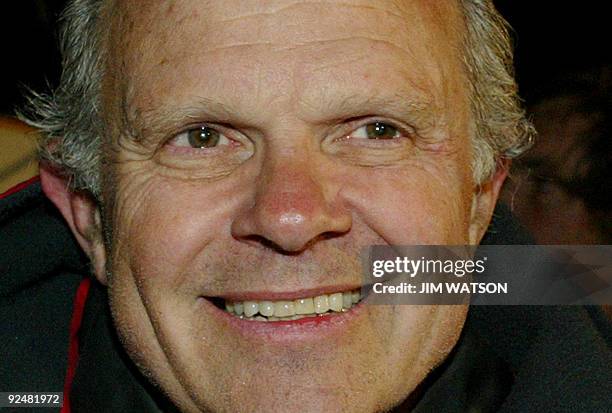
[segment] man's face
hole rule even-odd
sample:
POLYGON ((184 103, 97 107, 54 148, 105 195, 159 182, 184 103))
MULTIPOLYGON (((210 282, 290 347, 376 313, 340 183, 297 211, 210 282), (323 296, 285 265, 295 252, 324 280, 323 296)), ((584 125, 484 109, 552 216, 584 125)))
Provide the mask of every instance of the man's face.
POLYGON ((110 230, 108 293, 119 333, 136 363, 183 409, 191 411, 380 411, 399 403, 446 356, 456 341, 467 312, 463 306, 352 306, 348 311, 284 321, 241 318, 219 307, 232 301, 235 308, 272 308, 265 301, 272 301, 277 315, 292 306, 277 302, 349 292, 361 286, 360 251, 373 244, 463 244, 479 241, 469 234, 473 193, 468 95, 460 57, 461 16, 455 3, 443 1, 366 2, 218 1, 179 0, 165 3, 122 2, 110 17, 111 47, 104 88, 107 121, 113 134, 106 147, 112 166, 105 186, 106 220, 110 230))

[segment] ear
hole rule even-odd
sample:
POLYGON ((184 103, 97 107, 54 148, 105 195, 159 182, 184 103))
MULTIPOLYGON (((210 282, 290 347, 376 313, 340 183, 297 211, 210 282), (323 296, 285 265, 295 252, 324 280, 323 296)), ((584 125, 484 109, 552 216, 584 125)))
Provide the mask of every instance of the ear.
POLYGON ((477 186, 472 200, 472 204, 469 231, 469 242, 473 245, 479 244, 487 229, 494 211, 502 184, 507 176, 511 161, 507 159, 504 159, 499 161, 494 175, 487 181, 477 186))
POLYGON ((46 162, 40 164, 40 175, 42 190, 60 211, 66 221, 79 244, 91 261, 94 274, 101 283, 106 285, 106 273, 105 269, 106 257, 104 246, 100 211, 96 201, 90 193, 70 190, 68 179, 46 162))

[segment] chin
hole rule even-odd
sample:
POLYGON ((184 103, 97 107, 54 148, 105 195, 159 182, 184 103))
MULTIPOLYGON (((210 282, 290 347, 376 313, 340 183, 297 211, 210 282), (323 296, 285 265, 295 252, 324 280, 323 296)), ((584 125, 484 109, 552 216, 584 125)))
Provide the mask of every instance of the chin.
MULTIPOLYGON (((444 360, 457 342, 467 311, 467 306, 364 306, 341 325, 274 326, 281 329, 295 329, 294 333, 280 339, 269 334, 283 334, 276 330, 254 331, 231 325, 235 321, 222 314, 214 321, 182 316, 184 329, 171 319, 162 320, 169 330, 161 328, 125 341, 128 351, 141 367, 184 412, 284 412, 289 411, 312 412, 342 411, 353 412, 384 412, 403 402, 436 366, 444 360), (189 333, 195 331, 215 332, 205 336, 189 333)), ((134 330, 139 318, 128 318, 118 325, 120 334, 134 330)))

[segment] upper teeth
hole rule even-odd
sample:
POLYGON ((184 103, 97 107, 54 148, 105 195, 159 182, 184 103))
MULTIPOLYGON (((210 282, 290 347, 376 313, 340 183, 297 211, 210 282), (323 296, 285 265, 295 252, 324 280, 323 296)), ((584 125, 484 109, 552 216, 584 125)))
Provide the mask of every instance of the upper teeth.
POLYGON ((227 311, 238 316, 245 317, 252 320, 265 321, 269 321, 292 320, 304 317, 320 315, 329 311, 337 312, 346 311, 361 300, 360 290, 356 289, 348 292, 340 292, 327 295, 322 295, 297 299, 292 301, 255 301, 233 302, 226 301, 225 307, 227 311))

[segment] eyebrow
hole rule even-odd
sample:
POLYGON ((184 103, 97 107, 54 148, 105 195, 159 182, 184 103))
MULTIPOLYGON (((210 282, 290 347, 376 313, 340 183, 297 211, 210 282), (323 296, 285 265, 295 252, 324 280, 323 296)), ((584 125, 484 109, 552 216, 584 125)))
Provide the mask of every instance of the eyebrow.
MULTIPOLYGON (((199 97, 193 102, 179 107, 160 107, 141 110, 130 113, 124 104, 123 109, 122 133, 137 142, 157 142, 179 132, 191 123, 195 125, 202 122, 209 122, 221 124, 230 124, 234 126, 255 125, 259 124, 256 111, 249 117, 244 111, 232 107, 217 100, 205 97, 199 97)), ((318 99, 314 105, 304 101, 300 101, 301 109, 307 112, 311 112, 310 116, 320 122, 329 123, 339 122, 348 119, 372 115, 396 118, 418 129, 435 127, 440 121, 441 113, 438 106, 433 103, 433 99, 424 97, 420 94, 398 93, 389 94, 378 94, 371 96, 365 96, 355 93, 329 99, 318 99)))
POLYGON ((196 102, 183 107, 170 107, 152 108, 130 112, 126 105, 123 105, 121 128, 123 133, 132 139, 139 142, 161 139, 173 133, 178 133, 180 128, 184 128, 190 119, 195 123, 205 120, 210 122, 221 123, 228 123, 235 118, 236 111, 227 105, 209 98, 198 98, 196 102))
POLYGON ((334 120, 338 120, 369 115, 380 115, 398 118, 414 126, 427 127, 435 126, 439 122, 441 115, 440 108, 435 104, 433 99, 429 97, 425 97, 420 94, 398 92, 391 94, 378 94, 371 96, 364 97, 357 94, 351 94, 339 99, 329 99, 324 105, 323 110, 330 114, 334 120))

